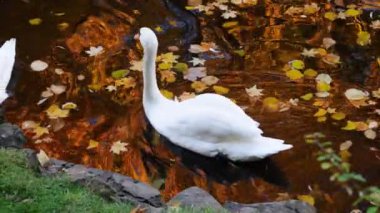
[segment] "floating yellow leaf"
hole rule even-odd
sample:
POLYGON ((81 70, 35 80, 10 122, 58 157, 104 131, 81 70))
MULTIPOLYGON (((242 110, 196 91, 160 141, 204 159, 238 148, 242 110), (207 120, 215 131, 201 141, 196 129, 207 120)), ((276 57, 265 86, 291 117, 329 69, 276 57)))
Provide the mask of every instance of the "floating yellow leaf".
POLYGON ((129 72, 129 70, 125 69, 122 69, 114 71, 111 73, 112 78, 117 79, 119 79, 125 77, 129 72))
POLYGON ((315 3, 310 3, 312 4, 308 4, 304 5, 304 14, 309 15, 314 14, 320 10, 320 7, 315 3))
POLYGON ((171 63, 167 63, 163 62, 164 63, 160 63, 158 66, 159 70, 168 70, 172 68, 172 64, 171 63))
POLYGON ((69 27, 69 23, 65 22, 61 22, 63 23, 59 23, 57 26, 58 30, 63 31, 64 31, 69 27))
POLYGON ((45 134, 49 134, 49 130, 47 128, 43 127, 42 127, 38 125, 39 126, 37 126, 33 129, 33 133, 35 134, 33 138, 38 138, 45 134))
POLYGON ((339 152, 339 154, 343 161, 346 162, 348 161, 352 154, 346 149, 347 150, 343 150, 339 152))
POLYGON ((88 149, 90 149, 97 148, 99 144, 99 142, 91 139, 89 142, 89 144, 87 148, 88 149))
POLYGON ((174 94, 172 92, 165 89, 161 89, 160 91, 163 96, 169 99, 173 99, 174 98, 174 94))
POLYGON ((357 122, 355 122, 348 120, 346 126, 341 129, 344 130, 349 130, 347 131, 355 130, 357 126, 357 122))
POLYGON ((313 206, 314 206, 315 202, 315 199, 310 195, 299 195, 298 194, 297 199, 305 202, 313 206))
POLYGON ((280 102, 277 98, 273 97, 268 97, 263 100, 263 105, 266 109, 270 111, 275 112, 279 110, 279 106, 280 102))
POLYGON ((112 144, 112 146, 110 150, 112 153, 117 154, 119 155, 121 152, 125 152, 129 150, 125 147, 129 145, 129 144, 124 142, 118 141, 116 141, 116 142, 112 144))
POLYGON ((132 88, 134 88, 136 85, 136 80, 132 77, 125 77, 120 79, 119 79, 115 81, 115 86, 119 87, 120 86, 121 86, 127 89, 132 88))
POLYGON ((180 57, 178 55, 174 55, 173 52, 167 52, 169 53, 162 54, 158 56, 156 60, 161 62, 170 64, 177 63, 177 59, 180 57))
POLYGON ((191 84, 191 88, 192 88, 198 93, 202 92, 208 88, 208 86, 203 82, 199 81, 195 81, 191 84))
POLYGON ((352 9, 349 9, 345 11, 345 15, 348 17, 355 17, 361 14, 362 12, 363 11, 359 10, 351 8, 352 9))
POLYGON ((325 18, 331 21, 333 21, 337 18, 337 14, 333 12, 326 12, 324 15, 325 18))
POLYGON ((188 65, 185 63, 178 63, 173 67, 175 71, 181 72, 183 73, 187 71, 188 69, 188 65))
POLYGON ((304 72, 304 76, 309 78, 313 78, 318 75, 318 72, 313 69, 309 68, 308 70, 307 68, 304 72))
POLYGON ((337 113, 333 113, 331 116, 332 119, 337 120, 343 120, 346 116, 344 113, 340 112, 335 112, 337 113))
POLYGON ((299 60, 294 60, 290 62, 290 64, 294 69, 301 70, 305 68, 305 65, 303 61, 299 60))
POLYGON ((312 94, 314 93, 308 93, 300 97, 302 99, 306 101, 308 101, 312 99, 314 95, 312 94))
POLYGON ((38 18, 32 18, 34 19, 30 19, 29 22, 30 25, 40 25, 42 23, 42 19, 38 18))
POLYGON ((235 27, 239 25, 239 22, 235 21, 232 21, 228 22, 223 23, 222 27, 223 26, 225 28, 230 28, 235 27))
POLYGON ((45 111, 50 119, 52 119, 63 118, 68 117, 70 111, 68 110, 63 109, 59 108, 59 106, 55 104, 52 105, 45 111))
POLYGON ((72 102, 68 102, 62 105, 62 109, 67 110, 73 109, 77 109, 77 104, 76 104, 72 102))
POLYGON ((321 123, 326 121, 327 119, 327 117, 325 116, 321 116, 323 117, 319 117, 317 118, 317 122, 320 122, 321 123))
POLYGON ((161 76, 160 80, 162 81, 166 81, 168 83, 172 83, 176 81, 176 77, 175 75, 176 73, 172 71, 168 70, 163 70, 165 71, 160 71, 160 76, 161 76))
POLYGON ((222 95, 227 94, 230 90, 231 89, 221 86, 214 85, 213 88, 213 89, 217 94, 221 94, 222 95))
POLYGON ((302 78, 303 76, 303 74, 298 70, 293 69, 291 70, 286 72, 286 75, 289 79, 294 80, 298 80, 302 78))
POLYGON ((359 43, 359 45, 363 46, 367 45, 371 43, 371 39, 370 34, 366 31, 360 31, 357 35, 357 39, 356 41, 358 45, 359 43))
POLYGON ((163 32, 163 30, 161 26, 158 26, 154 28, 154 32, 155 31, 158 33, 163 32))
POLYGON ((327 111, 325 109, 321 108, 317 109, 319 110, 314 114, 314 117, 321 117, 326 115, 327 111))
POLYGON ((331 86, 327 83, 322 81, 318 81, 320 82, 317 82, 316 89, 317 87, 317 91, 322 92, 328 92, 331 88, 331 86))

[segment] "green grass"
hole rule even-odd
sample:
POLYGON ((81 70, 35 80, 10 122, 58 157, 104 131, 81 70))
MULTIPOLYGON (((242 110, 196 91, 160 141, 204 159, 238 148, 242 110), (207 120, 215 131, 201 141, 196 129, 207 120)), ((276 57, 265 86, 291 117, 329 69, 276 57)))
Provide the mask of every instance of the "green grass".
POLYGON ((63 177, 50 178, 41 176, 37 173, 27 166, 25 154, 21 151, 0 149, 0 213, 7 212, 96 212, 129 212, 133 208, 131 205, 118 203, 111 203, 94 194, 86 189, 80 186, 70 182, 67 178, 63 177))

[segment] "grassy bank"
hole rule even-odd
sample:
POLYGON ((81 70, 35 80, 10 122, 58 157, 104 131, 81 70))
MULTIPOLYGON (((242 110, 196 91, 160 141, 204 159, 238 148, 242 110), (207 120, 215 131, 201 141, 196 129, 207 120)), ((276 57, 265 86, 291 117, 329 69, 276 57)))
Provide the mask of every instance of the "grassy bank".
POLYGON ((27 166, 25 154, 21 151, 0 149, 0 212, 89 212, 130 212, 132 206, 127 204, 111 203, 92 193, 81 186, 71 183, 65 177, 50 178, 46 177, 42 177, 27 166))

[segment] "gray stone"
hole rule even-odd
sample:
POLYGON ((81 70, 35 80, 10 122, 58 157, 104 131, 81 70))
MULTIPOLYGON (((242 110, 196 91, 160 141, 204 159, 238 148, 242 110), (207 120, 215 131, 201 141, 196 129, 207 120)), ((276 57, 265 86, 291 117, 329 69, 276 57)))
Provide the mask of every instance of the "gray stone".
POLYGON ((153 187, 135 180, 129 177, 114 173, 93 168, 89 168, 79 164, 74 164, 54 159, 50 159, 49 163, 42 169, 42 173, 46 175, 55 175, 63 173, 66 173, 71 181, 78 183, 85 186, 95 193, 99 194, 108 200, 112 200, 120 202, 129 202, 134 204, 137 206, 141 206, 153 209, 159 208, 165 206, 165 205, 161 199, 161 196, 159 191, 153 187))
POLYGON ((290 201, 272 202, 265 203, 247 204, 242 204, 234 202, 226 202, 223 207, 233 213, 274 213, 272 212, 281 213, 316 213, 316 209, 312 206, 304 202, 296 200, 288 200, 290 201))
POLYGON ((27 163, 28 167, 34 169, 32 170, 38 171, 40 166, 40 164, 38 160, 36 155, 36 151, 31 149, 23 149, 23 150, 26 154, 27 159, 27 163))
POLYGON ((21 130, 18 126, 8 123, 4 123, 0 124, 0 147, 5 147, 5 148, 9 147, 18 148, 22 148, 22 146, 26 143, 26 139, 21 130))
POLYGON ((210 208, 217 210, 222 210, 223 208, 219 202, 212 196, 209 193, 198 187, 190 187, 181 192, 171 199, 168 203, 169 206, 175 205, 179 205, 183 207, 210 208))

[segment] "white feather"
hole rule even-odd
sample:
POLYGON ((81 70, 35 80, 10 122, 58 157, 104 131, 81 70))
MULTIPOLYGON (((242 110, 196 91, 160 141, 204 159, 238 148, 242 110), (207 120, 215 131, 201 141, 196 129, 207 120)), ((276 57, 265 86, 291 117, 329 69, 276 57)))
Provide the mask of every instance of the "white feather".
POLYGON ((251 161, 261 159, 284 150, 292 148, 292 145, 284 144, 283 140, 275 139, 262 136, 262 131, 259 127, 259 123, 255 121, 245 113, 242 109, 227 98, 223 96, 215 94, 203 94, 191 99, 181 102, 171 101, 162 96, 157 85, 155 69, 155 58, 157 53, 158 43, 157 38, 152 30, 148 28, 141 28, 140 33, 140 41, 144 49, 143 70, 144 83, 143 102, 144 110, 149 120, 155 129, 175 144, 182 147, 203 155, 211 157, 221 154, 234 161, 251 161))
POLYGON ((0 49, 0 105, 8 96, 6 89, 10 80, 15 60, 15 54, 16 39, 12 38, 4 43, 0 49))

